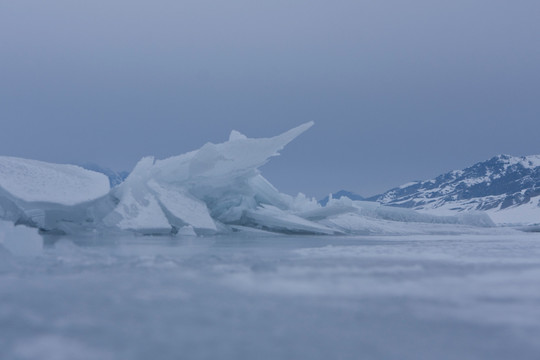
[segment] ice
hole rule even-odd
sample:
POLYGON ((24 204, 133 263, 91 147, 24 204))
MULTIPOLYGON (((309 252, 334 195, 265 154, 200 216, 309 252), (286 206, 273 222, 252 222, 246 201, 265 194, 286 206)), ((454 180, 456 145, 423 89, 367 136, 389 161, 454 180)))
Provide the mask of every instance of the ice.
POLYGON ((347 234, 378 235, 387 235, 442 234, 483 234, 487 233, 498 234, 505 233, 506 229, 496 228, 490 228, 468 225, 465 223, 459 223, 459 219, 451 219, 454 221, 442 222, 413 222, 389 220, 382 218, 366 216, 355 212, 348 212, 336 216, 332 216, 319 221, 319 223, 331 228, 347 234))
POLYGON ((70 206, 94 200, 107 194, 110 188, 108 178, 103 174, 92 171, 73 165, 67 165, 53 164, 34 160, 30 160, 11 157, 0 156, 0 192, 7 194, 16 202, 35 203, 50 203, 70 206))
MULTIPOLYGON (((145 233, 176 233, 180 227, 190 226, 199 234, 209 234, 219 232, 216 222, 224 224, 241 224, 246 221, 245 216, 250 211, 257 212, 262 204, 277 206, 285 211, 295 200, 280 193, 267 181, 262 177, 257 169, 280 151, 290 141, 312 126, 312 123, 307 123, 273 138, 259 139, 250 139, 236 131, 232 132, 227 142, 219 144, 206 143, 201 149, 185 154, 157 161, 150 157, 142 159, 125 181, 111 192, 111 196, 117 199, 118 204, 113 212, 105 217, 105 226, 145 233)), ((300 230, 304 230, 306 220, 289 215, 290 219, 295 219, 300 230)), ((293 221, 289 220, 289 227, 293 227, 293 221)), ((313 227, 324 228, 319 225, 313 223, 313 227)), ((261 227, 267 224, 253 224, 261 227)))
POLYGON ((361 201, 352 201, 346 198, 343 198, 339 200, 331 199, 328 206, 352 206, 357 209, 358 214, 367 217, 392 221, 413 223, 456 224, 470 225, 475 226, 491 227, 495 225, 486 214, 481 212, 473 212, 460 214, 460 216, 439 216, 426 213, 420 213, 416 211, 408 209, 381 205, 375 202, 361 201))
POLYGON ((167 188, 159 184, 152 179, 148 184, 151 189, 162 206, 168 211, 168 219, 170 224, 174 226, 181 227, 187 224, 192 227, 202 230, 204 229, 215 232, 217 229, 215 224, 209 213, 208 209, 205 203, 184 192, 180 189, 171 186, 167 188))
POLYGON ((31 256, 42 253, 42 245, 43 243, 42 238, 38 233, 36 229, 32 229, 24 226, 16 226, 10 222, 0 220, 0 272, 3 265, 5 266, 9 261, 6 255, 31 256))
POLYGON ((291 141, 311 127, 314 123, 308 122, 274 137, 253 139, 233 130, 228 140, 219 144, 207 143, 197 150, 158 161, 151 156, 142 158, 124 181, 111 189, 104 175, 75 166, 51 164, 36 161, 4 157, 0 157, 0 218, 35 227, 45 232, 63 234, 135 232, 146 235, 164 235, 185 234, 210 235, 234 232, 249 227, 259 230, 291 234, 400 234, 419 233, 413 229, 421 229, 420 233, 436 233, 455 232, 450 225, 460 225, 459 231, 466 231, 462 226, 479 227, 491 227, 493 223, 486 214, 470 214, 455 216, 438 216, 361 201, 354 201, 345 197, 329 200, 325 206, 301 193, 294 197, 280 192, 261 174, 259 168, 282 150, 291 141))
POLYGON ((287 233, 312 234, 335 234, 341 232, 319 224, 315 223, 298 216, 291 214, 273 206, 267 205, 263 205, 254 210, 246 211, 245 217, 248 224, 251 222, 255 227, 287 233))
POLYGON ((309 122, 272 138, 253 139, 234 136, 229 141, 219 144, 208 143, 198 150, 185 154, 162 160, 156 161, 151 175, 165 182, 182 183, 195 190, 205 186, 213 187, 217 184, 222 186, 241 177, 249 177, 257 174, 256 169, 266 163, 271 157, 275 156, 292 140, 311 127, 313 123, 309 122))
POLYGON ((129 230, 146 234, 168 234, 171 230, 171 226, 159 203, 157 201, 155 197, 148 193, 140 194, 135 195, 132 189, 128 189, 123 195, 115 211, 107 216, 104 221, 107 225, 116 226, 122 230, 129 230))
POLYGON ((71 165, 52 164, 39 161, 22 159, 10 157, 0 157, 0 218, 50 231, 61 231, 70 232, 74 225, 77 230, 88 226, 93 227, 95 211, 105 210, 110 187, 108 178, 102 174, 71 165))
POLYGON ((346 197, 342 197, 338 199, 330 198, 325 206, 298 213, 301 217, 314 221, 340 232, 351 234, 380 234, 391 235, 408 234, 477 233, 477 228, 485 227, 489 228, 495 226, 486 214, 480 212, 472 213, 464 213, 457 216, 439 216, 423 213, 419 213, 413 210, 380 205, 374 202, 360 201, 354 201, 346 197))
MULTIPOLYGON (((238 226, 240 231, 231 235, 204 237, 143 237, 132 235, 121 237, 47 237, 40 252, 30 257, 0 251, 0 359, 38 359, 44 360, 67 359, 220 359, 374 359, 403 360, 436 359, 536 360, 540 351, 540 234, 514 232, 494 233, 492 228, 477 228, 487 233, 478 235, 342 236, 289 236, 238 226)), ((12 229, 31 231, 37 236, 36 230, 5 224, 12 229)), ((25 242, 15 236, 11 243, 25 242)))
POLYGON ((121 230, 128 230, 138 232, 145 234, 168 234, 171 230, 171 226, 166 216, 156 198, 149 192, 145 183, 146 177, 154 162, 153 157, 146 157, 139 161, 135 168, 125 181, 111 192, 111 196, 117 199, 117 206, 113 211, 105 216, 103 222, 106 226, 111 228, 115 227, 121 230))
MULTIPOLYGON (((65 233, 130 231, 145 234, 174 234, 182 228, 189 228, 201 235, 233 230, 222 224, 240 224, 246 210, 256 210, 262 204, 277 206, 283 210, 299 202, 294 198, 281 194, 259 174, 258 168, 278 153, 290 141, 312 126, 311 121, 272 138, 250 139, 236 131, 232 131, 228 141, 220 144, 207 143, 199 150, 157 161, 152 157, 143 157, 123 183, 110 190, 107 178, 102 174, 71 165, 61 165, 0 156, 0 218, 36 227, 49 232, 65 233)), ((299 227, 305 226, 301 219, 299 227)))

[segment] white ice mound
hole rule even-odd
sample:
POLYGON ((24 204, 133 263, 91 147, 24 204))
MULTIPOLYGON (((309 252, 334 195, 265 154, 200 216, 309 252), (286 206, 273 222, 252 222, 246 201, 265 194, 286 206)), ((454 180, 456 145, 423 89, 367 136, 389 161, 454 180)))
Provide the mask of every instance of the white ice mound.
POLYGON ((27 202, 44 202, 68 205, 73 205, 94 200, 109 193, 109 182, 107 177, 103 174, 83 169, 79 166, 54 164, 34 160, 30 160, 11 157, 0 156, 0 191, 10 194, 14 198, 27 202))
POLYGON ((0 157, 0 218, 46 230, 56 230, 66 232, 61 228, 72 228, 74 223, 76 228, 81 224, 90 226, 94 215, 92 214, 97 202, 108 197, 109 189, 109 180, 105 175, 72 165, 63 165, 10 157, 0 157))
POLYGON ((0 156, 0 218, 36 227, 43 231, 63 233, 100 232, 119 232, 128 231, 143 234, 161 234, 200 235, 238 231, 290 233, 295 234, 379 234, 414 233, 418 227, 430 232, 434 224, 450 226, 456 225, 491 226, 490 218, 473 215, 461 218, 432 216, 409 210, 385 207, 373 203, 359 202, 343 198, 339 200, 331 199, 325 207, 301 194, 295 197, 281 193, 260 174, 259 167, 275 156, 291 141, 313 125, 309 122, 272 138, 252 139, 236 131, 231 132, 228 141, 218 144, 208 143, 198 150, 161 160, 148 157, 142 158, 124 182, 109 190, 109 181, 104 175, 70 165, 60 165, 0 156))

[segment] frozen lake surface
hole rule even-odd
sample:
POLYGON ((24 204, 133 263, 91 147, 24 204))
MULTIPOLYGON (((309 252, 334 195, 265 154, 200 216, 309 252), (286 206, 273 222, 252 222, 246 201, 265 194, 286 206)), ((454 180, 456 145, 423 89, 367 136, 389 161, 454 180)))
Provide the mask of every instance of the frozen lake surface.
POLYGON ((0 245, 0 359, 70 359, 401 359, 540 359, 540 233, 505 233, 507 234, 365 237, 259 236, 162 238, 146 237, 96 239, 47 238, 44 244, 37 240, 0 245))

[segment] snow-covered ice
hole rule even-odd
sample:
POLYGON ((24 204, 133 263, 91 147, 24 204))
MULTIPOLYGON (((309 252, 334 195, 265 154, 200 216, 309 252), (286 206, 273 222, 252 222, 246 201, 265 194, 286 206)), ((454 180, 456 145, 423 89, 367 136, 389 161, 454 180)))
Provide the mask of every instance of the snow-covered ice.
POLYGON ((0 358, 14 360, 37 359, 165 359, 391 359, 402 360, 445 359, 537 360, 540 347, 540 234, 509 231, 497 234, 488 229, 475 235, 343 236, 290 236, 254 230, 223 236, 199 237, 188 236, 79 237, 45 237, 44 246, 23 248, 14 246, 37 237, 35 230, 0 222, 4 235, 0 244, 0 358))
POLYGON ((53 164, 40 161, 0 156, 0 190, 10 195, 15 199, 28 203, 54 203, 69 206, 91 201, 106 195, 109 191, 109 179, 103 174, 87 170, 74 165, 67 165, 53 164))
POLYGON ((110 188, 109 181, 105 175, 72 165, 51 164, 39 161, 0 156, 0 219, 8 220, 17 223, 39 228, 45 230, 55 230, 67 232, 78 231, 83 228, 90 226, 95 212, 106 211, 104 205, 107 201, 110 188))

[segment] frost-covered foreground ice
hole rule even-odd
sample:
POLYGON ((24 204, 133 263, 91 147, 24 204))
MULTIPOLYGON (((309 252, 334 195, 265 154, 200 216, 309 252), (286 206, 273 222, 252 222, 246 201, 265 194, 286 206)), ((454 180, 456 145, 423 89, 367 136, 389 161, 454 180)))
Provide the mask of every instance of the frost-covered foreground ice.
POLYGON ((281 233, 308 234, 391 234, 424 233, 427 224, 442 224, 434 232, 475 232, 470 227, 484 227, 494 225, 486 214, 468 214, 457 216, 436 216, 346 199, 330 200, 324 207, 300 193, 295 197, 281 193, 260 174, 258 168, 275 156, 291 141, 311 127, 313 123, 306 123, 275 137, 258 139, 251 139, 233 130, 228 141, 220 144, 208 143, 198 150, 161 160, 150 157, 143 158, 123 183, 111 189, 105 175, 71 165, 52 164, 31 160, 0 156, 0 218, 39 229, 44 232, 61 234, 107 234, 127 232, 150 235, 191 234, 203 235, 262 230, 281 233))
POLYGON ((203 237, 161 236, 46 238, 44 243, 34 230, 0 222, 0 358, 12 360, 145 359, 415 359, 505 359, 536 360, 540 351, 540 234, 486 229, 467 235, 360 236, 315 236, 265 235, 243 232, 233 235, 203 237))

